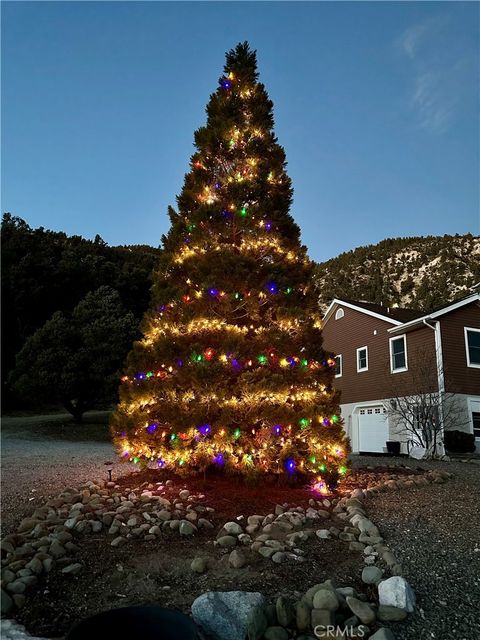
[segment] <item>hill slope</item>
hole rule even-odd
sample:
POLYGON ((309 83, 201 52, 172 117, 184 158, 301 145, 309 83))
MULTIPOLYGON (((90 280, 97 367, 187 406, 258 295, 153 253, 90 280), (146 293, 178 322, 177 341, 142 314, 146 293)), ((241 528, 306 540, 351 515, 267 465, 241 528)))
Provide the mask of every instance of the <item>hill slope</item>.
POLYGON ((418 237, 387 239, 375 245, 360 247, 317 265, 316 278, 320 293, 320 305, 325 309, 334 297, 344 297, 392 306, 423 309, 428 311, 435 307, 468 294, 469 288, 480 281, 480 237, 468 235, 418 237))

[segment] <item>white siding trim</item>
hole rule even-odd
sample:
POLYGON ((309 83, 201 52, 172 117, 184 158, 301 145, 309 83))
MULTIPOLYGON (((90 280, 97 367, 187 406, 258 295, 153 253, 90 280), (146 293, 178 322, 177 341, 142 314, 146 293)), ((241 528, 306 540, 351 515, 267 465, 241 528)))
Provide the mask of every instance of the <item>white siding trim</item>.
POLYGON ((337 305, 350 308, 357 311, 384 321, 396 326, 401 326, 402 322, 393 319, 387 316, 382 315, 378 313, 371 311, 339 299, 334 299, 329 306, 323 318, 325 324, 327 322, 336 304, 337 305))

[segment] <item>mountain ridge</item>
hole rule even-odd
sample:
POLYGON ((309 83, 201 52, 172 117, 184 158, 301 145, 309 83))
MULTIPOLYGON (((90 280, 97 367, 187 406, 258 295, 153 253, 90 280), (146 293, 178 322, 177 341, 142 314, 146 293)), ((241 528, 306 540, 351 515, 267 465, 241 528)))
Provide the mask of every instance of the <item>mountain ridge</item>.
POLYGON ((343 253, 336 257, 317 264, 315 272, 315 280, 319 293, 319 304, 324 311, 333 298, 341 297, 388 306, 427 311, 467 295, 471 287, 480 281, 480 236, 469 235, 420 236, 397 238, 388 238, 376 244, 359 247, 343 253))

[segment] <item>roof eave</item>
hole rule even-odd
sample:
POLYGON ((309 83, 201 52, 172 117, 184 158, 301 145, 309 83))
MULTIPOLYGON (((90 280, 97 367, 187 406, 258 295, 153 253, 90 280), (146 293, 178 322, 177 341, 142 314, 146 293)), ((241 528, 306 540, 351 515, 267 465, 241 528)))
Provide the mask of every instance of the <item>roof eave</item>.
POLYGON ((323 318, 324 325, 328 320, 336 304, 347 307, 384 321, 397 326, 403 324, 399 321, 375 312, 365 309, 361 307, 345 301, 340 299, 333 299, 326 312, 323 318))
POLYGON ((388 329, 388 333, 397 333, 405 331, 409 331, 418 327, 423 326, 425 322, 434 321, 438 318, 457 309, 476 301, 480 301, 480 294, 478 293, 453 303, 444 308, 408 322, 404 323, 400 326, 388 329))

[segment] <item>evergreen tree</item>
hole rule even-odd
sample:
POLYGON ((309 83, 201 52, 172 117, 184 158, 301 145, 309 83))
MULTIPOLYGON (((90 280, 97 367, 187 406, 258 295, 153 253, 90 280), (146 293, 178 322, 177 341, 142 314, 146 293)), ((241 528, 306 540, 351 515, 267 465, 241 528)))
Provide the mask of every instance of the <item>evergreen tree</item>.
POLYGON ((27 340, 17 356, 16 366, 11 375, 11 380, 18 395, 27 398, 31 402, 59 402, 80 422, 84 413, 89 410, 110 404, 115 396, 116 383, 121 363, 130 343, 137 334, 137 322, 132 313, 125 310, 117 291, 106 285, 93 292, 88 293, 70 313, 58 311, 27 340))
POLYGON ((121 401, 112 419, 112 430, 119 454, 132 461, 153 461, 161 467, 192 471, 214 466, 247 473, 319 473, 328 484, 344 471, 348 446, 339 417, 338 395, 332 386, 334 360, 323 350, 320 320, 312 278, 313 265, 300 243, 299 229, 288 212, 292 199, 291 181, 286 173, 285 153, 273 133, 272 103, 258 77, 255 52, 245 42, 227 53, 224 73, 207 106, 207 124, 195 133, 195 149, 178 203, 178 213, 170 208, 171 230, 163 239, 164 249, 154 281, 152 307, 143 321, 144 338, 133 346, 121 388, 121 401))

